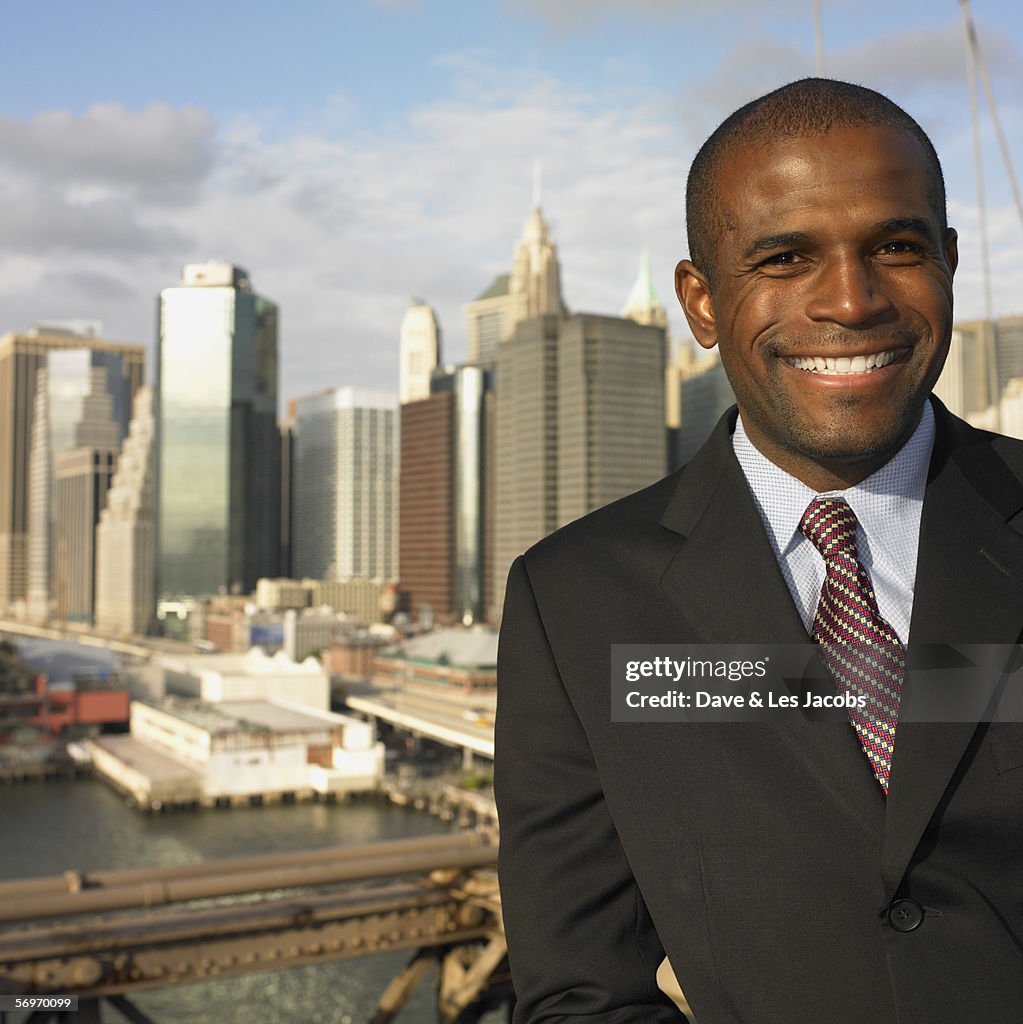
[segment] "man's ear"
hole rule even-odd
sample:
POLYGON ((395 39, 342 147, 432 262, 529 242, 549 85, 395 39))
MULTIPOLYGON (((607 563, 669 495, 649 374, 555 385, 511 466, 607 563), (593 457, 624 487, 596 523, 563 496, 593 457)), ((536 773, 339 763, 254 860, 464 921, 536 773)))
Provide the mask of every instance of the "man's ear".
POLYGON ((706 276, 689 260, 681 260, 675 269, 675 281, 676 293, 691 330, 698 344, 705 349, 712 349, 717 342, 715 317, 709 282, 706 276))
POLYGON ((954 228, 948 227, 945 232, 944 247, 945 256, 951 272, 953 276, 958 264, 957 232, 954 228))

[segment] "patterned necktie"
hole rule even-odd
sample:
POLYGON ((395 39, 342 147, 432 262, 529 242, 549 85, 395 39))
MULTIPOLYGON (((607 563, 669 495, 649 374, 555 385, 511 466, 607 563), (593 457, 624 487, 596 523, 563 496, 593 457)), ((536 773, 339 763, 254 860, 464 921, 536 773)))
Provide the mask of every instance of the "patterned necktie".
POLYGON ((857 518, 847 503, 840 499, 817 498, 807 507, 798 529, 815 545, 825 561, 826 574, 813 625, 813 637, 821 647, 821 656, 839 689, 865 699, 863 708, 849 707, 849 718, 880 785, 887 796, 892 753, 905 665, 905 653, 892 626, 880 615, 870 579, 858 559, 856 547, 857 518))

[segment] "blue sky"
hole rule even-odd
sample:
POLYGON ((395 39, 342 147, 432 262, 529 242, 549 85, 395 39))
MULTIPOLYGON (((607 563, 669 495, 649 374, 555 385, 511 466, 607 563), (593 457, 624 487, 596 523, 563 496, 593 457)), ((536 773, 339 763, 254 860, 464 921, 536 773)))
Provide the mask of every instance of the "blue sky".
MULTIPOLYGON (((0 82, 0 332, 55 318, 100 318, 108 338, 153 343, 157 291, 176 282, 182 263, 222 257, 247 267, 257 290, 281 304, 282 399, 345 383, 396 386, 397 332, 411 295, 425 297, 440 313, 447 361, 458 361, 466 352, 462 307, 507 267, 530 206, 532 159, 543 161, 543 205, 559 247, 566 303, 574 310, 617 313, 626 298, 645 246, 677 340, 687 335, 672 295, 672 269, 685 250, 681 200, 687 167, 702 138, 736 105, 789 79, 814 72, 812 0, 631 0, 371 0, 223 3, 52 0, 47 5, 6 5, 0 82)), ((822 0, 827 73, 879 88, 907 107, 932 135, 947 170, 951 219, 962 235, 956 311, 963 318, 981 315, 976 205, 961 14, 958 0, 822 0)), ((972 6, 1014 162, 1023 173, 1023 6, 1008 0, 973 0, 972 6)), ((989 122, 985 116, 985 157, 996 313, 1023 313, 1023 232, 989 122)))

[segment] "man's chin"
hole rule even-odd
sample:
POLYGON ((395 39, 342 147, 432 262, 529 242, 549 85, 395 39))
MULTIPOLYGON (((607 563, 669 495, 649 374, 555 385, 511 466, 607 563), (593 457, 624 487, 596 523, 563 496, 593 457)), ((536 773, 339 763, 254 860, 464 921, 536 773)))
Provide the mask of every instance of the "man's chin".
POLYGON ((917 419, 909 423, 893 425, 890 429, 882 431, 873 430, 854 433, 848 430, 839 430, 820 432, 806 435, 799 446, 804 456, 823 466, 850 466, 860 464, 868 464, 878 468, 893 457, 910 437, 916 425, 917 419))

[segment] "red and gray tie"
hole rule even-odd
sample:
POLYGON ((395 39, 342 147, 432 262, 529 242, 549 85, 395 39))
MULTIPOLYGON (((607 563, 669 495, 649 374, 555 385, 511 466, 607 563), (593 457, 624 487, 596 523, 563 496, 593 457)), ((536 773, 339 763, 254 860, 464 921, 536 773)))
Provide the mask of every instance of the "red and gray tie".
POLYGON ((849 717, 881 788, 887 795, 891 761, 905 666, 905 652, 892 626, 881 616, 868 574, 858 559, 856 545, 856 515, 844 500, 818 497, 807 507, 798 529, 815 545, 825 561, 826 574, 813 625, 813 637, 821 646, 821 657, 840 690, 865 698, 863 708, 849 708, 849 717))

